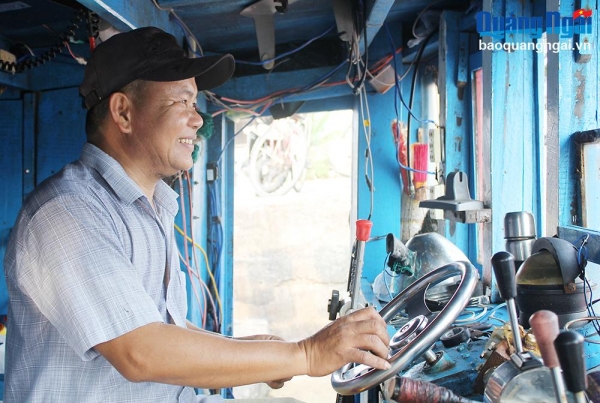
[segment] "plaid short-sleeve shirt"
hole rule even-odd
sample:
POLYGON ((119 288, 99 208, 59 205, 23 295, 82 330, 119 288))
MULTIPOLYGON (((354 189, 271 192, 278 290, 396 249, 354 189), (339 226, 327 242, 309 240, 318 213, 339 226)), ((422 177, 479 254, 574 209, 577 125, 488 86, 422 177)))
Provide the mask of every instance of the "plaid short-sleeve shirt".
MULTIPOLYGON (((186 311, 185 277, 179 266, 173 231, 173 219, 178 210, 177 194, 162 181, 158 183, 154 196, 155 210, 138 186, 129 178, 118 162, 90 143, 84 145, 81 157, 41 184, 27 199, 18 217, 5 254, 4 264, 10 300, 8 312, 4 403, 47 402, 81 403, 88 402, 182 402, 189 403, 201 400, 191 388, 155 383, 130 383, 92 348, 151 322, 163 322, 185 327, 186 311), (164 286, 165 269, 169 272, 169 287, 164 286)), ((222 401, 216 395, 209 400, 222 401)))

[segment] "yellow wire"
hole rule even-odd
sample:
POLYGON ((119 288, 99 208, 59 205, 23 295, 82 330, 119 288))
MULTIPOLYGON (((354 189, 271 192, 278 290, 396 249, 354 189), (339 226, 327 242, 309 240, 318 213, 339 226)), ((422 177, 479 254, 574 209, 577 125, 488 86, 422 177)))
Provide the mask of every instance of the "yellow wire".
POLYGON ((215 294, 222 318, 223 308, 220 299, 217 285, 211 270, 210 269, 207 255, 204 249, 190 238, 189 236, 185 235, 181 228, 176 224, 174 224, 175 229, 190 242, 197 248, 201 251, 205 259, 206 267, 212 283, 215 290, 215 294))

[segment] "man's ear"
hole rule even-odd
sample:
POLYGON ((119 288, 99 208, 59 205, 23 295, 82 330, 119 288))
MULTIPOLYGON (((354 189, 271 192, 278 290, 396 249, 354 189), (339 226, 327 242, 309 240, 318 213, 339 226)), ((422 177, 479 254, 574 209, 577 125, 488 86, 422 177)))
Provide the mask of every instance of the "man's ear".
POLYGON ((109 100, 109 112, 112 120, 120 130, 123 133, 131 133, 131 123, 132 101, 127 95, 121 92, 112 93, 109 100))

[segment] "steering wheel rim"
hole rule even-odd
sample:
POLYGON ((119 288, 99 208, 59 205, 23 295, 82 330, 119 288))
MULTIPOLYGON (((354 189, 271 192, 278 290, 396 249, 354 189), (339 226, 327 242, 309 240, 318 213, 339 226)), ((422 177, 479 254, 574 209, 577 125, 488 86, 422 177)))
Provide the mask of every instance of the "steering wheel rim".
POLYGON ((354 395, 369 389, 396 375, 417 357, 426 352, 442 335, 452 324, 467 305, 478 281, 478 272, 469 262, 454 262, 436 269, 421 277, 395 297, 381 309, 380 314, 387 323, 419 293, 424 293, 429 285, 434 285, 458 274, 462 277, 456 290, 448 302, 435 318, 428 322, 422 331, 418 336, 388 358, 391 368, 387 370, 379 370, 365 365, 347 364, 333 373, 331 377, 331 383, 334 390, 341 395, 354 395))

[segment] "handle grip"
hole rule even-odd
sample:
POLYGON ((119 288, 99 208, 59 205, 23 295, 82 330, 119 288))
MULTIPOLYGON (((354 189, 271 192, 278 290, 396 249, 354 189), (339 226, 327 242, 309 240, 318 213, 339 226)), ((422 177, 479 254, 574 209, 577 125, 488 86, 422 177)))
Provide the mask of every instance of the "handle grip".
POLYGON ((563 331, 559 334, 554 342, 556 350, 563 372, 567 389, 573 393, 578 393, 587 390, 587 382, 585 360, 583 347, 584 337, 580 334, 574 331, 563 331))
POLYGON ((361 220, 357 220, 356 223, 356 237, 359 241, 363 241, 365 242, 369 240, 372 226, 372 222, 368 220, 363 219, 361 220))
POLYGON ((514 257, 509 252, 501 251, 492 256, 491 261, 500 295, 505 300, 513 299, 517 296, 516 283, 516 271, 514 257))
POLYGON ((555 368, 561 366, 554 345, 554 341, 559 333, 559 324, 557 315, 553 312, 548 310, 540 310, 531 315, 529 322, 534 334, 542 356, 545 365, 549 368, 555 368))

